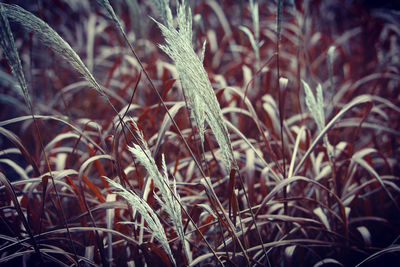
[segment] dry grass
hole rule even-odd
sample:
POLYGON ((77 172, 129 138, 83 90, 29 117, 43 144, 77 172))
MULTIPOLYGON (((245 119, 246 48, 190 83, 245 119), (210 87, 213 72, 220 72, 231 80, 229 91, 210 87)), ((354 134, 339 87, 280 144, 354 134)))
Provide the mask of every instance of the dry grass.
POLYGON ((245 266, 393 266, 400 260, 400 145, 400 16, 395 5, 386 4, 385 9, 367 6, 363 1, 324 1, 317 3, 282 1, 144 1, 136 0, 94 1, 40 0, 36 1, 2 1, 0 11, 1 44, 0 93, 0 266, 65 266, 201 266, 208 265, 245 266))

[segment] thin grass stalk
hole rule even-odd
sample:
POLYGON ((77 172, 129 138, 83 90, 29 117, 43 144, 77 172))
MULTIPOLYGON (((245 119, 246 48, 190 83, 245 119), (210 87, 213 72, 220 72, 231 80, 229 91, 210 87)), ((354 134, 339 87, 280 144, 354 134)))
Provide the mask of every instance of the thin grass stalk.
MULTIPOLYGON (((254 40, 254 45, 252 44, 253 49, 255 53, 256 59, 256 68, 257 72, 261 72, 260 48, 261 44, 259 40, 260 31, 259 26, 259 9, 258 0, 250 0, 250 1, 249 5, 253 24, 254 40)), ((256 87, 259 88, 261 83, 261 77, 257 77, 256 80, 256 87)))
MULTIPOLYGON (((327 152, 330 166, 331 166, 332 174, 332 180, 333 186, 332 186, 335 194, 339 194, 341 186, 336 176, 336 163, 335 156, 333 152, 333 148, 330 144, 327 135, 324 138, 324 143, 326 147, 327 152)), ((334 85, 333 76, 333 67, 334 53, 336 49, 334 45, 330 46, 327 52, 327 58, 328 70, 330 86, 329 87, 331 95, 331 99, 333 96, 334 85)), ((336 222, 332 220, 330 220, 334 223, 336 222)), ((348 233, 346 231, 346 238, 348 233)), ((330 200, 330 195, 328 200, 330 200)))
MULTIPOLYGON (((108 266, 110 267, 112 266, 113 258, 113 248, 112 235, 111 233, 107 233, 107 256, 108 266)), ((113 221, 115 214, 115 210, 113 209, 107 209, 106 212, 106 224, 107 228, 111 229, 113 226, 113 221)), ((108 194, 106 200, 106 202, 111 202, 116 200, 115 194, 108 194)))
MULTIPOLYGON (((340 186, 336 177, 336 163, 335 156, 329 143, 328 138, 326 138, 325 142, 324 140, 326 147, 327 145, 327 151, 331 166, 332 170, 333 181, 335 186, 336 194, 339 194, 339 190, 340 186)), ((330 46, 327 52, 327 57, 328 67, 330 86, 330 93, 333 94, 334 87, 333 72, 333 67, 334 55, 336 47, 332 45, 333 46, 330 46)))
POLYGON ((211 203, 213 203, 212 207, 214 210, 215 214, 218 218, 218 221, 223 224, 228 231, 231 236, 231 237, 236 239, 240 248, 241 249, 246 260, 248 265, 249 265, 250 261, 247 251, 239 238, 236 234, 235 228, 233 224, 229 218, 230 217, 226 215, 221 203, 218 198, 212 186, 210 186, 211 183, 210 178, 206 178, 201 180, 201 183, 204 187, 207 195, 211 203), (221 212, 221 216, 218 212, 216 207, 218 207, 221 212))
MULTIPOLYGON (((248 197, 247 191, 245 188, 245 186, 243 178, 240 173, 239 170, 238 166, 236 166, 238 175, 239 176, 239 180, 241 184, 244 194, 246 201, 247 202, 249 206, 249 210, 257 233, 258 237, 260 240, 263 251, 266 258, 269 266, 271 266, 270 263, 267 253, 267 252, 263 244, 264 244, 259 228, 257 224, 256 217, 251 207, 250 201, 248 197)), ((239 238, 238 239, 239 241, 239 238)))
POLYGON ((81 190, 80 192, 82 200, 83 200, 84 206, 88 214, 89 218, 92 223, 94 227, 94 232, 95 240, 97 243, 102 263, 103 266, 107 266, 107 260, 105 255, 103 243, 102 239, 101 239, 98 231, 97 228, 96 222, 91 211, 91 210, 88 205, 87 202, 85 194, 85 191, 82 184, 82 179, 81 181, 80 179, 79 184, 81 190))
MULTIPOLYGON (((128 140, 127 135, 124 128, 128 128, 129 131, 134 138, 135 138, 129 127, 125 126, 127 125, 122 123, 124 123, 124 119, 126 116, 129 110, 141 79, 142 71, 140 71, 139 76, 134 87, 128 106, 125 112, 119 121, 119 123, 114 131, 118 132, 117 131, 120 125, 121 129, 125 139, 126 143, 128 143, 128 140)), ((120 162, 118 160, 119 154, 117 150, 117 143, 119 138, 113 138, 113 143, 112 147, 115 148, 116 153, 115 154, 116 161, 118 174, 121 178, 124 178, 120 180, 123 181, 123 184, 127 184, 131 190, 133 190, 132 186, 129 183, 129 182, 122 173, 120 166, 120 162)), ((137 164, 135 162, 132 156, 132 159, 135 165, 137 164)))
MULTIPOLYGON (((223 228, 221 224, 221 221, 218 220, 218 227, 223 240, 224 249, 225 251, 225 255, 227 258, 228 259, 229 259, 229 255, 228 250, 226 243, 226 241, 223 235, 223 228)), ((235 254, 235 249, 234 252, 235 254)))
MULTIPOLYGON (((283 134, 284 130, 283 128, 284 114, 284 109, 282 101, 282 92, 280 84, 280 55, 281 33, 282 24, 283 6, 283 0, 278 0, 277 5, 277 17, 276 21, 277 29, 277 42, 276 46, 277 54, 277 76, 276 81, 278 93, 279 116, 280 120, 280 128, 281 148, 283 171, 283 176, 285 180, 287 178, 286 169, 285 147, 285 143, 283 134)), ((286 200, 284 203, 284 214, 288 216, 288 206, 286 200)), ((283 190, 283 197, 285 201, 287 197, 287 191, 285 187, 283 190)), ((288 225, 285 223, 284 231, 286 232, 288 225)))
POLYGON ((278 0, 277 5, 277 16, 276 23, 277 31, 276 29, 277 39, 276 47, 277 55, 277 70, 276 84, 278 92, 278 103, 279 107, 280 125, 281 149, 283 164, 283 171, 284 175, 283 175, 286 179, 286 166, 284 150, 283 128, 283 119, 284 119, 283 115, 282 98, 280 84, 279 80, 280 78, 280 54, 281 34, 282 22, 283 0, 278 0))

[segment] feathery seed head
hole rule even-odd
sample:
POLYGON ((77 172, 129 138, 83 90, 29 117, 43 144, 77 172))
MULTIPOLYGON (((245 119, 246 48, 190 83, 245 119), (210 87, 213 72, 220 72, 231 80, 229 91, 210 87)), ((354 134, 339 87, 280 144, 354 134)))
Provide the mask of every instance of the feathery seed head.
POLYGON ((317 97, 317 99, 315 99, 314 95, 311 89, 308 84, 304 81, 302 79, 303 86, 305 91, 306 97, 305 101, 308 108, 311 114, 311 115, 316 123, 319 131, 321 131, 325 126, 324 104, 323 97, 322 87, 319 83, 316 89, 317 97))
POLYGON ((20 86, 19 86, 22 90, 22 94, 24 97, 26 103, 31 110, 32 106, 29 93, 28 88, 23 71, 21 63, 14 40, 7 17, 5 13, 6 11, 2 4, 0 6, 0 36, 1 38, 0 43, 9 65, 13 74, 17 79, 20 86))
POLYGON ((332 65, 333 64, 334 56, 336 48, 333 44, 332 46, 330 46, 327 52, 327 55, 329 63, 330 64, 332 65))
POLYGON ((192 17, 190 7, 187 8, 184 0, 177 7, 177 15, 178 27, 177 29, 170 25, 164 25, 154 20, 161 30, 166 42, 166 45, 160 45, 160 47, 174 62, 180 77, 183 88, 186 90, 189 104, 199 132, 202 145, 204 142, 204 122, 207 121, 222 151, 227 171, 229 171, 234 160, 230 139, 219 104, 205 70, 202 64, 204 58, 205 48, 204 44, 200 59, 196 54, 192 45, 192 17))
POLYGON ((169 0, 153 0, 153 2, 159 13, 161 17, 163 22, 169 27, 170 25, 171 27, 173 23, 173 19, 171 10, 169 6, 169 0))
POLYGON ((142 133, 138 128, 136 123, 132 120, 134 127, 139 138, 140 146, 135 144, 131 147, 128 148, 138 161, 144 166, 147 171, 149 175, 153 180, 155 185, 159 190, 161 194, 161 197, 155 194, 154 196, 155 198, 165 210, 169 216, 178 235, 180 239, 185 252, 186 254, 187 250, 185 242, 180 204, 179 205, 180 198, 177 192, 175 179, 173 182, 172 188, 173 196, 169 187, 169 181, 168 177, 167 168, 164 155, 162 153, 162 174, 158 169, 154 159, 151 155, 150 151, 142 133))
POLYGON ((112 180, 106 177, 104 177, 109 183, 111 185, 116 189, 115 192, 122 197, 127 200, 130 205, 138 210, 138 211, 143 217, 147 223, 150 231, 153 235, 160 243, 163 248, 166 252, 173 264, 176 265, 172 252, 169 246, 168 241, 166 236, 162 225, 159 219, 152 208, 148 204, 147 202, 142 199, 133 192, 124 188, 119 184, 112 180))
POLYGON ((11 5, 0 3, 5 10, 4 14, 11 20, 20 24, 29 31, 33 31, 42 43, 51 49, 57 54, 65 59, 79 72, 83 75, 86 79, 101 95, 105 95, 103 90, 90 72, 79 57, 66 41, 61 38, 49 25, 31 13, 20 7, 16 5, 11 5))

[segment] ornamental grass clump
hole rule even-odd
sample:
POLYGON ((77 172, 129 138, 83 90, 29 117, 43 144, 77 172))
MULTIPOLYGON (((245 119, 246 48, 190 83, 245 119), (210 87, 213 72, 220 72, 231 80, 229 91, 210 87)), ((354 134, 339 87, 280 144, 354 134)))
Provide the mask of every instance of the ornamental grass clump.
POLYGON ((3 5, 0 5, 0 36, 1 38, 0 43, 9 64, 13 74, 17 79, 25 101, 31 112, 32 108, 32 105, 27 85, 23 71, 21 63, 14 40, 7 17, 5 13, 6 11, 3 5))
POLYGON ((195 52, 192 43, 192 16, 190 8, 186 6, 185 1, 182 1, 177 7, 177 17, 178 27, 177 29, 171 24, 164 25, 154 20, 161 30, 167 44, 159 46, 174 62, 181 80, 182 86, 187 94, 190 107, 197 126, 202 146, 204 143, 205 120, 209 125, 222 151, 225 165, 227 172, 231 169, 234 159, 233 152, 230 139, 219 104, 207 74, 203 66, 203 62, 205 51, 205 42, 202 51, 200 58, 195 52))

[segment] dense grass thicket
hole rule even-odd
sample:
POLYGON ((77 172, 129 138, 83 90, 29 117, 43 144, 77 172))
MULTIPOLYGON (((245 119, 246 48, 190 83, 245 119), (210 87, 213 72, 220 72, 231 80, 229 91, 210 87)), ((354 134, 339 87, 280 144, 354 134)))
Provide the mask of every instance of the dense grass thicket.
POLYGON ((400 14, 397 4, 373 4, 369 1, 291 1, 253 0, 249 1, 89 0, 50 0, 18 1, 0 2, 0 265, 11 266, 356 266, 396 266, 400 261, 400 14))

